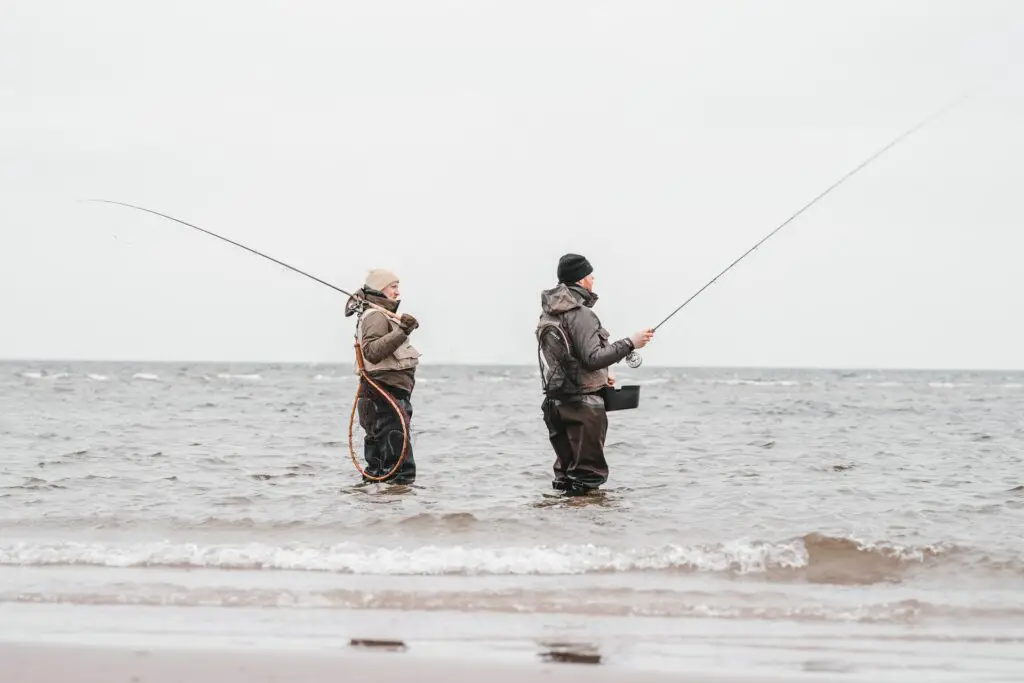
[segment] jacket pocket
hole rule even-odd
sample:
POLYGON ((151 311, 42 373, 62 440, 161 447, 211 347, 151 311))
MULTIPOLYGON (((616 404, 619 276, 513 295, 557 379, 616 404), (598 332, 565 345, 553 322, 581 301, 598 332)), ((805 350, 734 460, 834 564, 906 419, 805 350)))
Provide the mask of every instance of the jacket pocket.
POLYGON ((399 360, 415 360, 419 358, 420 354, 412 345, 407 342, 403 342, 394 352, 395 358, 399 360))

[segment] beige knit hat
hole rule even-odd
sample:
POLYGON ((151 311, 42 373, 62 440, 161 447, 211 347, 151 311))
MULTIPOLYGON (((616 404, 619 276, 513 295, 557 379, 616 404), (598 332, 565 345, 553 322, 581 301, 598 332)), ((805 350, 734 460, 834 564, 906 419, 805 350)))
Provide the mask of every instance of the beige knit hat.
POLYGON ((398 282, 399 278, 394 272, 384 269, 371 269, 367 274, 365 280, 366 287, 379 291, 381 291, 390 284, 398 282))

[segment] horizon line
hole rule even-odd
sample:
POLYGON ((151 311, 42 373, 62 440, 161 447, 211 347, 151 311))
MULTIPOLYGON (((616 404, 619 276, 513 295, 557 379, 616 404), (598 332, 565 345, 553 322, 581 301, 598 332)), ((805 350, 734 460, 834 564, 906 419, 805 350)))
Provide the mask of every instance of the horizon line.
MULTIPOLYGON (((926 372, 1022 372, 1024 368, 994 367, 949 367, 871 366, 780 365, 709 364, 696 365, 646 364, 640 367, 677 370, 804 370, 827 371, 903 371, 926 372)), ((165 360, 124 358, 120 359, 84 358, 11 357, 0 359, 0 364, 23 363, 99 363, 180 365, 184 364, 207 365, 236 364, 240 365, 349 366, 352 361, 247 360, 208 359, 200 360, 169 359, 165 360)), ((533 367, 533 363, 467 362, 421 362, 419 367, 507 367, 518 368, 533 367)), ((629 372, 635 369, 625 368, 629 372)))

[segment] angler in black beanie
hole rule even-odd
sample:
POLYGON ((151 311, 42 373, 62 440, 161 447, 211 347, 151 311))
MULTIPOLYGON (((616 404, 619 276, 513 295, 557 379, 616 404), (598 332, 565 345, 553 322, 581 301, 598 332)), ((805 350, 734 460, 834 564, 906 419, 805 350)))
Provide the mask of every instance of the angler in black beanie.
POLYGON ((590 262, 583 256, 577 254, 569 253, 562 256, 559 260, 557 270, 557 278, 559 283, 572 284, 582 280, 593 272, 593 268, 590 262))
POLYGON ((608 367, 623 360, 630 352, 647 344, 654 334, 653 329, 648 328, 613 342, 592 309, 598 298, 593 291, 593 266, 584 256, 568 252, 559 259, 557 270, 558 285, 541 293, 542 312, 536 330, 542 387, 545 395, 542 411, 555 455, 553 487, 574 494, 588 493, 606 483, 609 473, 604 454, 604 446, 608 423, 602 392, 614 382, 609 378, 608 367))

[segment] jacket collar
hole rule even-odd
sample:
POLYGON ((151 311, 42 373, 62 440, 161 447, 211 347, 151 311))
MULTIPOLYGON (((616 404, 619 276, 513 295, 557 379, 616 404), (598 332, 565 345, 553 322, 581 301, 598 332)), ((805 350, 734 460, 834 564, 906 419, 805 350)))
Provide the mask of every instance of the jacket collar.
POLYGON ((347 317, 352 315, 363 301, 374 304, 383 308, 390 312, 395 313, 400 305, 400 301, 394 301, 384 296, 382 292, 363 285, 347 302, 345 315, 347 317))
POLYGON ((576 284, 566 285, 570 292, 577 296, 586 307, 592 308, 599 298, 597 294, 582 287, 576 284))

